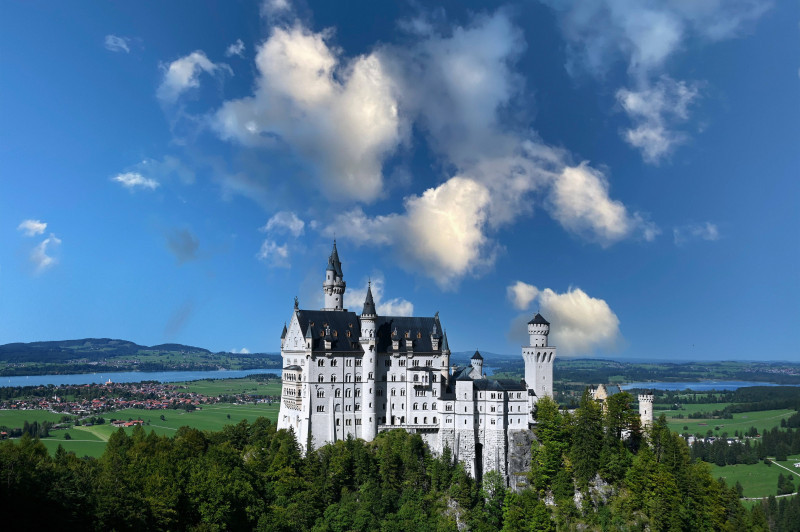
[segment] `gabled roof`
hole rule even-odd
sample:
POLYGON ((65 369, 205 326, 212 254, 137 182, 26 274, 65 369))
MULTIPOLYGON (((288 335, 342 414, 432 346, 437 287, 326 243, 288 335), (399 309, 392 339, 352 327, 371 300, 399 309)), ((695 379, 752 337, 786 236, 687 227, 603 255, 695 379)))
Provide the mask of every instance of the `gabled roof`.
MULTIPOLYGON (((435 352, 432 346, 431 335, 435 322, 435 317, 410 317, 378 316, 376 320, 376 332, 377 342, 376 349, 379 353, 392 351, 392 336, 396 330, 397 335, 394 339, 404 339, 413 341, 413 352, 435 352)), ((402 344, 404 352, 406 342, 402 344)), ((439 348, 444 349, 444 344, 439 348)), ((437 348, 436 352, 441 351, 437 348)))
POLYGON ((537 312, 537 314, 533 317, 534 318, 527 323, 529 324, 533 324, 548 325, 549 327, 550 323, 548 321, 537 312))
POLYGON ((287 334, 287 327, 285 322, 283 328, 281 336, 282 341, 285 338, 287 334))
POLYGON ((301 329, 306 329, 306 339, 311 340, 312 351, 338 352, 363 352, 358 340, 360 332, 360 324, 358 316, 354 312, 338 311, 320 311, 298 310, 297 316, 301 329), (325 347, 325 341, 329 341, 332 345, 329 349, 325 347))

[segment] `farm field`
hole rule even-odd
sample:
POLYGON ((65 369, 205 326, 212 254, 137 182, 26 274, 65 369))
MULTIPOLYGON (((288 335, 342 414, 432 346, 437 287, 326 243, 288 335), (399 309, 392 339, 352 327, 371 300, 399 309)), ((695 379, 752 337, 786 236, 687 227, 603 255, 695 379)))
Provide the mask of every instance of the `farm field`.
MULTIPOLYGON (((721 436, 724 431, 732 438, 736 430, 740 432, 745 431, 754 425, 760 434, 775 427, 780 427, 781 419, 786 419, 796 412, 790 409, 781 409, 756 412, 735 413, 731 419, 677 419, 672 416, 682 411, 686 417, 686 411, 664 410, 654 410, 655 417, 665 414, 670 429, 681 434, 685 432, 692 434, 698 433, 705 435, 710 429, 714 436, 721 436)), ((715 405, 688 405, 694 407, 698 406, 713 407, 698 410, 712 410, 717 409, 715 405)), ((724 407, 724 403, 720 403, 719 408, 724 407)))
POLYGON ((172 384, 187 386, 188 391, 209 396, 232 395, 245 393, 257 395, 280 395, 281 391, 281 382, 278 378, 267 381, 260 381, 250 378, 241 378, 239 379, 209 379, 186 382, 177 382, 172 384))
POLYGON ((762 462, 750 465, 741 464, 721 466, 711 465, 711 471, 714 478, 723 478, 729 486, 734 486, 737 481, 743 486, 743 497, 764 497, 777 494, 777 485, 779 473, 785 477, 792 474, 784 469, 777 466, 776 464, 782 465, 796 474, 793 478, 795 487, 800 487, 800 468, 794 468, 793 463, 800 461, 800 454, 790 456, 788 460, 767 465, 762 462))
MULTIPOLYGON (((188 426, 201 430, 217 431, 230 424, 235 424, 244 419, 251 423, 259 417, 265 417, 275 422, 277 421, 279 404, 238 405, 237 404, 222 404, 204 406, 202 410, 187 412, 180 410, 156 410, 126 409, 104 414, 108 423, 89 427, 75 427, 65 431, 53 431, 51 438, 41 439, 50 452, 54 453, 60 443, 65 450, 74 452, 78 456, 90 456, 99 457, 105 449, 105 443, 114 431, 121 430, 110 425, 110 419, 141 419, 145 421, 144 429, 148 433, 152 431, 159 435, 173 436, 179 427, 188 426), (64 432, 69 432, 71 440, 64 440, 64 432), (162 414, 165 418, 162 422, 160 418, 162 414)), ((131 434, 133 427, 122 429, 131 434)))
POLYGON ((49 421, 55 423, 59 421, 64 414, 50 412, 43 410, 0 410, 0 426, 6 426, 10 428, 22 427, 25 421, 31 423, 35 421, 40 423, 44 421, 49 421))

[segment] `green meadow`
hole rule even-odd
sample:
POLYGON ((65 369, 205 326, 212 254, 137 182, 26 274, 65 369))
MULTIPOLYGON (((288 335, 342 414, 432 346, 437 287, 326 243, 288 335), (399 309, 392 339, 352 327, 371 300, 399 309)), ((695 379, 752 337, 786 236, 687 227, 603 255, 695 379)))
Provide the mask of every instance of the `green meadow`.
POLYGON ((247 393, 253 395, 280 395, 281 391, 281 381, 278 379, 272 379, 268 381, 260 381, 250 378, 244 378, 240 379, 209 379, 186 382, 177 382, 172 384, 186 386, 190 392, 211 396, 231 395, 247 393))
POLYGON ((65 450, 73 452, 78 456, 90 456, 99 457, 103 452, 106 442, 114 431, 124 430, 130 434, 134 428, 119 429, 110 424, 110 419, 142 419, 145 423, 143 428, 148 432, 152 431, 159 435, 172 436, 181 426, 187 426, 202 430, 217 431, 230 424, 235 424, 244 419, 251 423, 259 417, 265 417, 276 423, 278 416, 279 404, 240 405, 226 403, 207 406, 189 413, 183 410, 152 410, 128 409, 105 413, 106 424, 89 427, 74 427, 66 431, 52 431, 52 436, 41 440, 53 454, 60 443, 65 450), (63 435, 67 431, 72 439, 66 440, 63 435), (164 420, 159 419, 163 414, 164 420))
POLYGON ((787 419, 796 411, 789 409, 739 413, 733 414, 733 419, 690 419, 686 417, 682 419, 674 417, 681 412, 685 417, 691 412, 690 407, 699 411, 711 411, 723 408, 727 403, 719 403, 721 404, 687 405, 687 410, 660 410, 654 409, 654 414, 656 418, 662 414, 666 416, 669 427, 675 432, 706 435, 707 431, 711 430, 714 436, 720 436, 726 431, 729 437, 733 437, 736 430, 740 432, 747 431, 750 427, 755 426, 760 434, 775 427, 780 427, 781 419, 787 419))
POLYGON ((751 465, 742 464, 721 466, 711 465, 711 471, 713 478, 723 478, 729 486, 734 486, 737 481, 743 486, 743 496, 748 497, 764 497, 777 494, 778 475, 782 473, 784 477, 792 475, 795 487, 800 489, 800 468, 793 467, 794 463, 800 461, 800 454, 788 457, 787 461, 773 463, 768 465, 761 462, 751 465), (777 463, 789 469, 789 471, 778 466, 777 463))
POLYGON ((0 410, 0 426, 5 426, 11 428, 19 428, 23 427, 25 421, 31 423, 35 421, 40 423, 44 421, 49 421, 55 423, 59 422, 61 418, 64 414, 50 412, 43 410, 0 410))

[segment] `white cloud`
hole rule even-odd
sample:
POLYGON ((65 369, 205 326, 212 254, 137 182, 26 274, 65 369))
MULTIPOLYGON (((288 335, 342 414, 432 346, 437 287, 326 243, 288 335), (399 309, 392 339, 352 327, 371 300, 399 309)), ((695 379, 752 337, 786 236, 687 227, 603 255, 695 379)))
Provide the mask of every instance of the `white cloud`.
POLYGON ((117 182, 128 189, 143 188, 153 190, 159 186, 160 186, 159 182, 153 179, 144 177, 143 175, 137 172, 128 172, 124 173, 121 173, 111 179, 117 182))
MULTIPOLYGON (((413 316, 414 307, 411 302, 401 297, 384 300, 385 280, 381 273, 377 273, 372 276, 371 283, 373 298, 378 314, 384 316, 413 316)), ((367 288, 366 282, 363 282, 363 288, 358 289, 350 287, 345 291, 345 307, 354 312, 360 313, 366 298, 367 288)))
POLYGON ((359 56, 350 61, 341 61, 338 51, 327 45, 328 32, 314 33, 298 24, 291 28, 275 27, 267 41, 257 48, 256 63, 258 71, 257 87, 253 96, 226 102, 216 114, 214 125, 221 137, 250 146, 270 147, 277 137, 291 148, 300 161, 309 161, 318 180, 321 193, 330 198, 345 198, 371 202, 383 193, 382 160, 392 153, 406 136, 401 122, 392 79, 386 74, 382 61, 376 54, 359 56))
POLYGON ((32 237, 41 234, 46 230, 47 224, 46 222, 42 222, 39 220, 28 219, 20 223, 17 229, 22 232, 27 236, 32 237))
POLYGON ((145 159, 133 167, 134 171, 145 175, 154 176, 162 180, 167 180, 176 177, 184 184, 191 184, 195 182, 195 172, 188 166, 175 156, 170 155, 166 155, 161 159, 145 159))
POLYGON ((534 286, 518 280, 516 283, 507 287, 507 296, 517 310, 524 310, 528 309, 532 301, 536 298, 540 291, 534 286))
POLYGON ((165 103, 174 103, 182 93, 192 88, 200 87, 199 75, 203 72, 213 75, 223 71, 232 75, 232 71, 229 66, 222 63, 216 64, 209 60, 203 51, 198 50, 184 57, 177 59, 164 68, 164 76, 161 84, 157 90, 157 97, 165 103))
POLYGON ((643 113, 626 109, 635 125, 623 133, 625 140, 640 150, 646 162, 656 163, 676 145, 686 138, 684 134, 674 131, 676 124, 670 121, 670 115, 675 115, 673 103, 684 109, 682 120, 686 120, 685 107, 698 96, 695 88, 681 81, 666 89, 684 90, 684 94, 663 94, 664 87, 653 87, 653 79, 663 76, 668 59, 675 54, 686 49, 686 44, 694 35, 711 42, 735 37, 769 8, 770 2, 762 0, 725 0, 689 1, 677 0, 661 2, 630 0, 545 0, 558 14, 563 32, 568 44, 568 59, 567 68, 573 75, 585 71, 601 79, 619 59, 626 62, 633 89, 619 89, 617 97, 625 108, 627 99, 631 105, 647 106, 643 113), (663 105, 657 100, 666 98, 667 102, 663 105))
MULTIPOLYGON (((525 285, 537 291, 536 297, 530 300, 529 304, 534 300, 538 301, 541 314, 551 323, 550 344, 557 347, 559 353, 564 355, 589 354, 599 351, 613 350, 622 339, 619 327, 619 319, 604 300, 591 297, 581 289, 572 287, 562 294, 547 288, 540 291, 532 285, 525 285)), ((527 333, 526 323, 530 319, 530 315, 526 313, 514 319, 511 326, 511 336, 521 340, 527 333)), ((508 286, 507 293, 511 293, 512 288, 520 284, 519 280, 515 285, 508 286)))
POLYGON ((674 245, 681 245, 690 240, 696 240, 715 241, 719 239, 719 231, 717 225, 709 222, 698 224, 691 224, 673 228, 674 245))
POLYGON ((677 82, 665 76, 654 85, 634 91, 620 88, 616 96, 618 101, 633 123, 633 127, 624 131, 623 138, 630 144, 641 151, 645 161, 649 163, 657 163, 678 145, 686 140, 686 135, 673 129, 673 126, 688 120, 688 106, 697 99, 699 92, 697 85, 681 81, 677 82))
POLYGON ((104 44, 106 49, 113 52, 122 52, 129 53, 130 49, 129 45, 131 40, 130 38, 117 36, 110 34, 105 36, 104 44))
POLYGON ((288 232, 295 237, 302 235, 304 231, 305 224, 294 212, 288 211, 280 211, 271 217, 266 224, 260 230, 264 232, 270 232, 274 231, 279 232, 288 232))
POLYGON ((473 180, 455 176, 438 187, 426 190, 421 196, 409 196, 404 200, 405 210, 403 214, 369 217, 361 209, 357 208, 338 216, 332 225, 327 228, 326 233, 348 238, 360 245, 378 244, 395 246, 400 264, 409 269, 421 271, 433 279, 443 288, 451 287, 462 276, 476 271, 494 260, 488 239, 483 232, 487 219, 487 208, 489 201, 489 192, 484 186, 473 180))
POLYGON ((646 222, 638 215, 631 216, 623 204, 610 198, 608 194, 609 185, 603 173, 584 164, 574 167, 565 167, 555 181, 549 196, 550 210, 554 218, 568 230, 606 247, 636 232, 643 234, 646 240, 651 240, 657 233, 652 225, 646 222))
POLYGON ((269 17, 281 14, 284 14, 291 11, 292 7, 288 0, 262 0, 260 7, 260 13, 262 17, 269 17))
POLYGON ((36 273, 39 273, 51 267, 57 263, 56 257, 47 254, 52 252, 52 248, 57 248, 63 242, 52 233, 31 251, 30 260, 34 265, 36 273))
POLYGON ((244 347, 238 350, 234 349, 230 350, 231 353, 238 354, 250 354, 250 351, 246 348, 244 347))
POLYGON ((275 267, 290 267, 289 256, 289 250, 287 245, 279 245, 274 241, 270 239, 265 239, 262 244, 257 256, 257 258, 275 267))
POLYGON ((245 45, 241 39, 237 39, 237 41, 228 46, 225 53, 226 57, 231 57, 235 55, 240 57, 244 56, 245 45))

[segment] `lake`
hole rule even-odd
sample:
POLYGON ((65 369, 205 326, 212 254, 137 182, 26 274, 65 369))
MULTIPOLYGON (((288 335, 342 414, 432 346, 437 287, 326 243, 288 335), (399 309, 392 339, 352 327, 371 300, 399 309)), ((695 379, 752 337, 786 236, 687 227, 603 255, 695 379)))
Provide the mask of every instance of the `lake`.
POLYGON ((0 377, 0 387, 13 386, 63 385, 77 385, 95 383, 104 383, 109 380, 116 383, 122 383, 146 381, 157 381, 162 383, 211 379, 239 378, 254 374, 266 374, 280 375, 280 370, 273 369, 225 370, 201 371, 172 371, 150 372, 114 372, 79 374, 54 375, 12 376, 0 377))
POLYGON ((690 389, 694 391, 725 390, 735 390, 742 387, 761 386, 780 386, 780 384, 764 382, 748 381, 701 381, 697 382, 636 382, 625 384, 620 386, 622 390, 628 390, 636 388, 645 389, 653 389, 675 391, 690 389))

